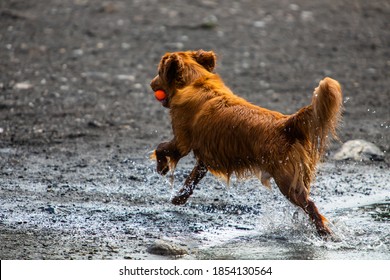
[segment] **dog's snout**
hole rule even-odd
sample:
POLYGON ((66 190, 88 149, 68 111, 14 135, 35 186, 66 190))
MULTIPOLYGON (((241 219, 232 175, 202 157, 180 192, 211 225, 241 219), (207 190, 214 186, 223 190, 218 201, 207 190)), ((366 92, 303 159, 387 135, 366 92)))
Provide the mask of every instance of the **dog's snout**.
POLYGON ((155 91, 159 89, 158 80, 158 76, 154 77, 156 78, 153 78, 150 84, 150 88, 151 87, 153 91, 155 91))
POLYGON ((155 78, 153 78, 150 83, 150 86, 153 90, 153 86, 155 82, 155 78))

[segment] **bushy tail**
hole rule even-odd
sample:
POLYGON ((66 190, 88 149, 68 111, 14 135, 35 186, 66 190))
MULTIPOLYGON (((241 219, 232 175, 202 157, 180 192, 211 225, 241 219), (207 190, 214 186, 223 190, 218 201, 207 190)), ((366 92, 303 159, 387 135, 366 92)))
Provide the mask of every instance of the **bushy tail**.
POLYGON ((314 91, 312 99, 312 104, 303 108, 287 120, 286 125, 286 131, 289 139, 294 142, 297 140, 305 141, 309 140, 311 143, 311 149, 314 154, 313 156, 318 159, 323 155, 328 141, 328 135, 332 134, 333 138, 337 138, 336 130, 341 116, 342 106, 342 93, 340 85, 337 81, 327 77, 320 82, 318 87, 314 91))
POLYGON ((342 93, 340 84, 337 81, 327 77, 320 82, 318 87, 314 91, 312 99, 312 105, 314 114, 315 122, 315 129, 312 133, 319 143, 317 147, 321 155, 323 154, 327 141, 328 134, 331 133, 334 138, 337 138, 336 130, 341 117, 342 105, 342 93))

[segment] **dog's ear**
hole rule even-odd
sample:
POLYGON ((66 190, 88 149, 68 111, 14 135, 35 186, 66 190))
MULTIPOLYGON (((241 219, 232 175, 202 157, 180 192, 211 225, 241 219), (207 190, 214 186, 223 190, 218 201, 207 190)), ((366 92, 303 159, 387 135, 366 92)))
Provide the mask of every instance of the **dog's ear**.
POLYGON ((182 73, 184 69, 184 63, 181 57, 178 55, 174 53, 167 53, 162 59, 161 63, 160 64, 160 69, 162 78, 170 85, 172 85, 172 83, 176 83, 176 86, 180 86, 183 82, 182 73))
POLYGON ((211 73, 214 69, 216 64, 216 55, 213 51, 209 51, 199 50, 193 53, 193 55, 194 59, 207 70, 211 73))

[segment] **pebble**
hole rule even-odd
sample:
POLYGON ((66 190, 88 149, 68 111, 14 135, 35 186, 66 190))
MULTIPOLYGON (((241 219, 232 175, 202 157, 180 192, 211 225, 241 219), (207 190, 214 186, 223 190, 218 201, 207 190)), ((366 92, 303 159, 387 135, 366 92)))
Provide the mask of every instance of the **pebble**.
POLYGON ((50 214, 56 214, 56 212, 55 208, 49 205, 48 207, 39 207, 39 208, 42 212, 46 212, 50 214))
POLYGON ((126 49, 124 50, 130 49, 131 45, 129 43, 123 42, 121 45, 122 49, 126 49))
POLYGON ((174 42, 170 43, 166 43, 165 46, 172 49, 181 50, 184 48, 184 44, 181 42, 174 42))
POLYGON ((120 74, 118 76, 117 74, 117 79, 120 80, 135 81, 135 79, 134 75, 120 74))
POLYGON ((82 56, 84 53, 85 52, 81 49, 77 49, 73 50, 73 55, 76 56, 82 56))
POLYGON ((304 22, 312 22, 314 21, 314 17, 313 12, 309 11, 302 11, 301 14, 301 20, 304 22))
POLYGON ((348 159, 356 161, 380 161, 384 160, 384 153, 374 144, 364 140, 359 139, 355 140, 352 140, 345 142, 339 151, 334 155, 334 159, 339 161, 344 160, 348 160, 348 159))
POLYGON ((96 120, 92 120, 90 121, 89 121, 87 125, 90 127, 95 128, 99 128, 104 126, 102 123, 96 120))
POLYGON ((253 23, 254 27, 259 28, 264 28, 266 24, 264 21, 256 21, 253 23))
POLYGON ((295 4, 294 5, 293 3, 289 5, 290 10, 297 11, 300 9, 299 5, 295 4))
POLYGON ((34 86, 31 83, 27 82, 19 82, 21 83, 16 83, 14 86, 14 88, 20 90, 25 90, 30 89, 34 86))
POLYGON ((218 18, 214 15, 212 14, 207 16, 202 20, 201 27, 202 27, 206 29, 211 29, 217 27, 218 23, 218 18))
POLYGON ((81 73, 81 75, 83 78, 89 78, 106 79, 110 77, 111 76, 107 73, 103 72, 85 72, 81 73))

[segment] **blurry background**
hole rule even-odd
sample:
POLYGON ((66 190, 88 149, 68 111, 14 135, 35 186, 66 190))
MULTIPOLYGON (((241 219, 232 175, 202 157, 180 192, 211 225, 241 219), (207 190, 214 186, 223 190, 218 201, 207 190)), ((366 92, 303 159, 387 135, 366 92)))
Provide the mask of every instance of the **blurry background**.
POLYGON ((165 52, 192 49, 214 50, 219 56, 217 71, 236 93, 258 105, 289 114, 309 103, 313 89, 323 77, 329 76, 339 80, 343 87, 345 104, 344 125, 340 130, 342 141, 362 138, 380 145, 383 150, 389 150, 390 95, 389 91, 390 49, 390 3, 386 1, 244 1, 218 1, 208 0, 186 1, 91 1, 85 0, 35 1, 2 0, 0 4, 0 129, 0 145, 40 145, 66 141, 70 138, 111 137, 125 136, 132 151, 140 146, 132 141, 140 141, 153 147, 157 141, 170 135, 169 120, 165 111, 154 99, 149 86, 160 58, 165 52))

